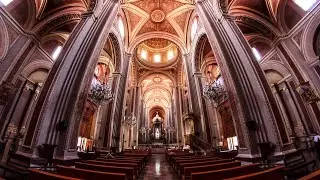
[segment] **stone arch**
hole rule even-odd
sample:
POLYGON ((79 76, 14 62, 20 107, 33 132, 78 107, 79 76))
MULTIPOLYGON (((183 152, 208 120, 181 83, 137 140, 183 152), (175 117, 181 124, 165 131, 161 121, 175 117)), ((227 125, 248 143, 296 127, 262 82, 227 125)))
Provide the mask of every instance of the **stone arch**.
POLYGON ((62 46, 62 48, 68 39, 69 35, 64 33, 52 33, 47 35, 42 38, 41 39, 40 46, 51 56, 57 46, 62 46))
POLYGON ((201 61, 203 57, 201 56, 203 55, 202 52, 205 44, 207 40, 207 36, 206 34, 202 34, 199 38, 199 39, 196 40, 194 51, 193 50, 194 54, 193 59, 194 59, 192 63, 193 71, 195 72, 199 72, 201 69, 201 63, 202 65, 201 61))
POLYGON ((316 35, 317 30, 320 26, 320 9, 318 9, 317 12, 315 12, 314 16, 311 17, 310 21, 306 24, 303 32, 302 33, 301 44, 301 48, 304 56, 307 61, 312 61, 318 58, 314 50, 314 43, 310 43, 310 42, 314 42, 314 39, 316 35))
POLYGON ((319 58, 320 56, 320 25, 319 25, 315 34, 314 39, 314 49, 315 53, 319 58))
POLYGON ((8 31, 2 17, 0 15, 0 40, 1 38, 0 45, 0 63, 3 58, 4 58, 7 53, 9 46, 10 42, 9 44, 9 38, 8 31))
POLYGON ((35 26, 32 29, 32 31, 36 33, 38 36, 42 37, 46 35, 55 29, 63 25, 64 24, 72 22, 76 22, 80 20, 81 18, 81 13, 85 11, 83 8, 79 7, 74 7, 72 8, 68 8, 60 11, 46 18, 41 21, 35 26))
POLYGON ((115 70, 115 72, 119 72, 121 71, 122 63, 122 52, 120 46, 118 37, 113 33, 111 33, 113 32, 109 33, 109 36, 111 40, 112 46, 114 48, 112 48, 114 56, 115 57, 112 57, 114 62, 115 70))
POLYGON ((283 76, 283 78, 287 77, 291 75, 290 71, 282 64, 278 62, 270 61, 266 63, 263 63, 261 66, 261 68, 262 68, 264 72, 272 70, 277 72, 283 76))
POLYGON ((272 42, 267 38, 263 36, 256 34, 254 35, 249 35, 245 36, 247 40, 251 47, 255 47, 258 50, 262 57, 266 55, 272 48, 272 42))
POLYGON ((23 77, 27 78, 30 74, 38 69, 47 69, 49 72, 53 64, 51 62, 43 60, 36 60, 32 62, 25 66, 22 71, 21 74, 23 77))
POLYGON ((273 69, 269 69, 264 71, 267 79, 270 85, 271 84, 276 84, 283 80, 285 77, 279 72, 273 69))
POLYGON ((167 73, 154 71, 149 71, 151 72, 148 72, 141 76, 138 81, 138 85, 140 86, 144 79, 149 76, 153 74, 160 74, 169 78, 172 82, 175 87, 177 84, 176 79, 171 75, 167 73))
POLYGON ((134 53, 136 46, 146 40, 153 38, 161 38, 169 40, 176 44, 181 52, 183 54, 187 53, 187 49, 184 47, 186 47, 184 42, 178 37, 169 33, 163 32, 148 32, 150 33, 145 33, 142 35, 137 36, 130 44, 128 48, 128 52, 132 54, 134 53))

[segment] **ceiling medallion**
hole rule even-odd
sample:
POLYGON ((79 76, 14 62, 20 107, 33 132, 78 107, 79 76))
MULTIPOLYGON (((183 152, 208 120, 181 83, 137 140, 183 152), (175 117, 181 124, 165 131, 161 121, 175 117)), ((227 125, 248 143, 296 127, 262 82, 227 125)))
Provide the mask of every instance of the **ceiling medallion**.
POLYGON ((159 23, 162 22, 165 18, 165 14, 162 10, 158 9, 157 9, 153 11, 152 10, 151 17, 152 21, 157 22, 155 23, 159 23))
POLYGON ((155 77, 153 80, 153 81, 158 83, 161 82, 161 78, 159 77, 155 77))

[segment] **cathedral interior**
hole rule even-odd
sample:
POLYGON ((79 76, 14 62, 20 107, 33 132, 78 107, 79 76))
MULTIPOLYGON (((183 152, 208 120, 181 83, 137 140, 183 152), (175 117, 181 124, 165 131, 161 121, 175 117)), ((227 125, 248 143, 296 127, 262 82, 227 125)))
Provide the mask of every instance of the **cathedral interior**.
POLYGON ((267 179, 320 179, 320 0, 0 0, 0 179, 138 179, 267 179))

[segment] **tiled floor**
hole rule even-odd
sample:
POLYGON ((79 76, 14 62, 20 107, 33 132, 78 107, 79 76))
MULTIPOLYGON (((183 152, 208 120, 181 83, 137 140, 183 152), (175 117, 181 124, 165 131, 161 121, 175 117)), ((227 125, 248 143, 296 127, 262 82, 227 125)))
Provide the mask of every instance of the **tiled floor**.
POLYGON ((151 160, 145 168, 143 173, 140 175, 139 180, 178 180, 178 178, 176 174, 172 171, 171 167, 167 161, 164 154, 153 154, 151 160))

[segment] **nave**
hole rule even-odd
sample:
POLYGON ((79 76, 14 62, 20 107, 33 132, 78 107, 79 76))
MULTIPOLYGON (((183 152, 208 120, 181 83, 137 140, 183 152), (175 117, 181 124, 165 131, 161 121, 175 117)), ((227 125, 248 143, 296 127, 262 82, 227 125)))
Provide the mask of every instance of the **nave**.
POLYGON ((320 154, 320 0, 0 0, 0 176, 6 179, 92 179, 193 179, 193 173, 203 173, 206 178, 216 177, 216 172, 249 168, 246 174, 226 173, 233 176, 244 175, 250 178, 275 174, 273 179, 279 178, 298 179, 310 173, 318 174, 320 154), (178 159, 189 162, 179 164, 178 159))
MULTIPOLYGON (((100 154, 100 157, 90 157, 91 161, 82 159, 70 166, 53 164, 54 165, 46 168, 29 168, 29 180, 48 179, 52 180, 65 179, 79 180, 78 179, 109 179, 151 180, 155 179, 172 180, 208 180, 212 179, 245 180, 255 179, 264 180, 275 179, 273 180, 297 179, 296 172, 301 174, 301 171, 296 171, 302 169, 306 172, 308 162, 295 162, 295 166, 290 166, 286 159, 284 165, 277 165, 273 164, 269 161, 263 161, 248 164, 236 159, 234 153, 228 152, 213 152, 206 154, 201 154, 201 152, 194 152, 171 149, 165 149, 164 154, 152 154, 152 148, 145 150, 127 150, 120 154, 100 154)), ((315 180, 320 178, 320 169, 310 174, 299 177, 299 180, 315 180)))

